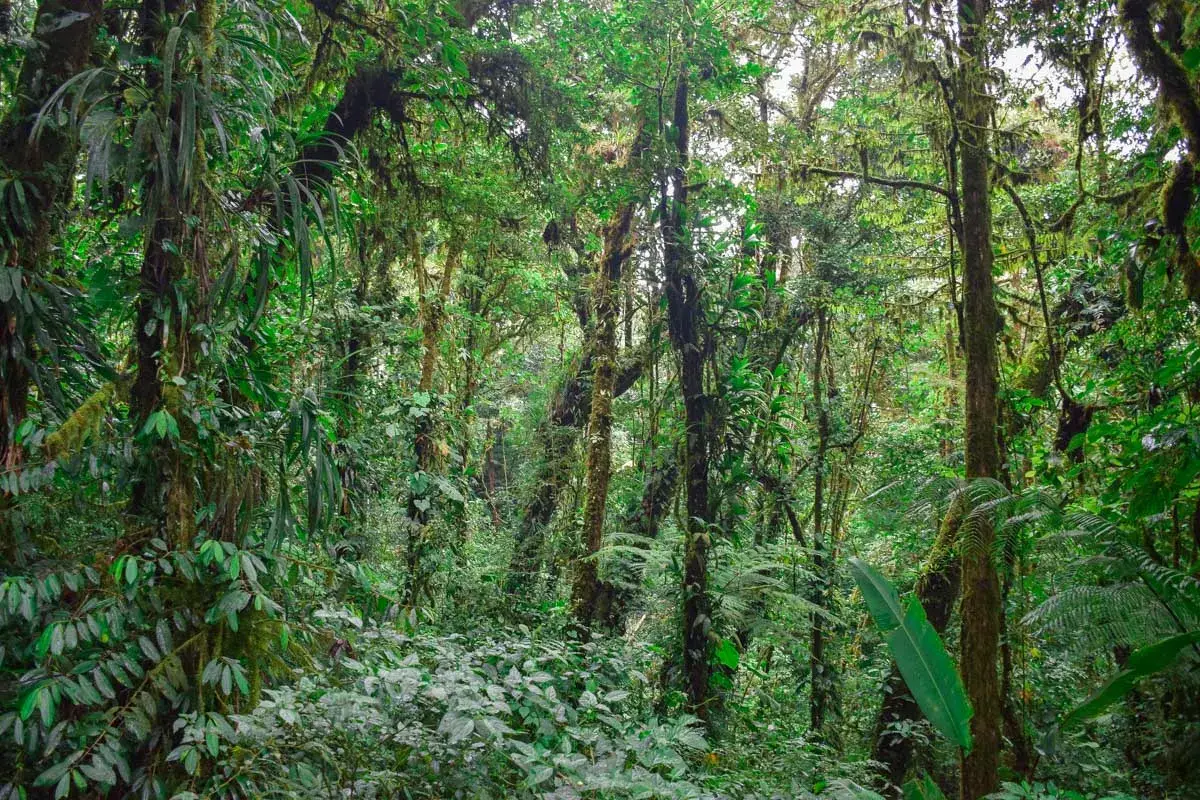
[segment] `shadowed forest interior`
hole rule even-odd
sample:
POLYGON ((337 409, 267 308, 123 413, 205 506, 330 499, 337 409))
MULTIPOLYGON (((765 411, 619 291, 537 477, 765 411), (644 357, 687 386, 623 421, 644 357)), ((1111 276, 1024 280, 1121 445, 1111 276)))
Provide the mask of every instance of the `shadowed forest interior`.
POLYGON ((1200 795, 1200 6, 1179 0, 0 0, 0 798, 804 798, 828 800, 1186 800, 1200 795))

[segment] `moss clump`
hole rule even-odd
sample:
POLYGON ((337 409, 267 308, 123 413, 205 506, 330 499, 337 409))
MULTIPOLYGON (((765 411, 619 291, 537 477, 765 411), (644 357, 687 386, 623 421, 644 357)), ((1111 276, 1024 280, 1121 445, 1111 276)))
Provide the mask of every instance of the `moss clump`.
POLYGON ((113 381, 95 392, 81 405, 52 433, 47 436, 44 443, 44 452, 47 460, 57 460, 71 457, 80 451, 89 437, 98 431, 108 408, 120 393, 120 384, 113 381))

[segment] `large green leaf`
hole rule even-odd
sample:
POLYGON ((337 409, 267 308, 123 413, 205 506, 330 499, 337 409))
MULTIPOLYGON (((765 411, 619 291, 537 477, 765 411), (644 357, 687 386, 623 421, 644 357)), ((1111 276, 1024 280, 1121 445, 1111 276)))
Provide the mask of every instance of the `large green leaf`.
POLYGON ((913 597, 902 607, 897 591, 882 575, 864 561, 852 557, 850 564, 853 575, 864 597, 872 617, 882 633, 913 698, 932 725, 952 742, 968 752, 972 746, 969 722, 973 713, 959 675, 939 636, 927 619, 921 603, 913 597))
POLYGON ((1200 641, 1200 630, 1176 635, 1134 651, 1129 657, 1126 667, 1114 675, 1084 702, 1069 713, 1062 722, 1062 727, 1096 716, 1129 693, 1139 681, 1170 666, 1184 649, 1200 641))

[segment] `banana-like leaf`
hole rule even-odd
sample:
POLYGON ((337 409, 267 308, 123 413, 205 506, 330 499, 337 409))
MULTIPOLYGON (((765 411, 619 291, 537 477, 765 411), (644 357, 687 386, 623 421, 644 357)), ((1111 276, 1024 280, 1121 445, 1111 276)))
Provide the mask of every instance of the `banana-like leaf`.
POLYGON ((1108 707, 1128 694, 1139 681, 1170 666, 1182 650, 1200 641, 1200 630, 1177 635, 1139 649, 1130 654, 1126 667, 1114 675, 1099 689, 1064 718, 1061 727, 1065 728, 1073 723, 1097 716, 1108 707))
POLYGON ((850 564, 852 573, 864 597, 872 617, 882 633, 912 696, 930 723, 949 740, 967 752, 972 748, 970 722, 972 711, 959 675, 939 636, 927 619, 923 607, 915 597, 902 606, 896 589, 878 572, 864 561, 852 557, 850 564))

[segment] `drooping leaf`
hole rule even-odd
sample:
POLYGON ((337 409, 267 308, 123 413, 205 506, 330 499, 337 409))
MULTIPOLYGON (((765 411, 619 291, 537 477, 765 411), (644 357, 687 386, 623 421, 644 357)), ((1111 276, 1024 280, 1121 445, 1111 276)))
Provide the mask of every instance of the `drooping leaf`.
POLYGON ((1063 719, 1061 727, 1065 728, 1074 723, 1097 716, 1114 703, 1123 698, 1143 679, 1168 668, 1183 650, 1200 641, 1200 631, 1193 631, 1176 635, 1134 651, 1129 657, 1126 667, 1115 674, 1083 703, 1074 709, 1063 719))
POLYGON ((897 591, 882 575, 864 561, 852 557, 850 564, 852 573, 864 597, 871 615, 881 632, 914 699, 932 725, 949 740, 967 752, 972 748, 972 742, 969 725, 972 713, 961 679, 939 636, 927 619, 921 603, 914 598, 902 607, 897 591))

